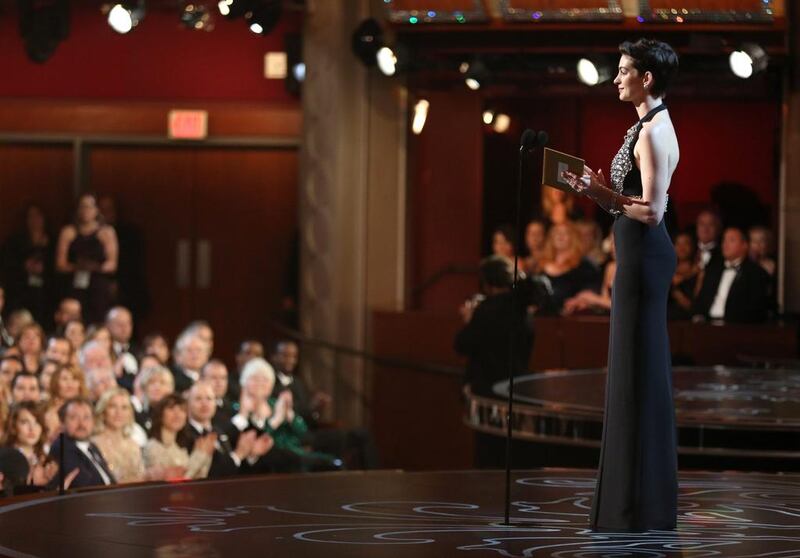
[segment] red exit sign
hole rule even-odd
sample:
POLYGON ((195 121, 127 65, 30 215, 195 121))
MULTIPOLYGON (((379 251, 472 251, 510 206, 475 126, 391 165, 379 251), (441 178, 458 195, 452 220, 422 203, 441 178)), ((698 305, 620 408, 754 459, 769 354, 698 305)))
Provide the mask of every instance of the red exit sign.
POLYGON ((171 110, 168 115, 168 136, 172 139, 185 139, 198 140, 207 138, 208 126, 208 115, 207 111, 201 110, 171 110))

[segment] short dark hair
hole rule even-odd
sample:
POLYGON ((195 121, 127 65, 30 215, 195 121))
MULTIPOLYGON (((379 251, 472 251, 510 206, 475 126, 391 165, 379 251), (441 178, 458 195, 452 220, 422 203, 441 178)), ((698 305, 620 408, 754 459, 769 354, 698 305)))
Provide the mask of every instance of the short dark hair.
POLYGON ((678 57, 672 47, 666 43, 652 39, 641 38, 635 42, 626 41, 619 45, 619 52, 632 58, 634 67, 641 73, 650 71, 654 78, 654 83, 650 90, 651 94, 655 97, 663 97, 677 72, 679 64, 678 57))
MULTIPOLYGON (((149 437, 155 439, 160 442, 163 442, 162 436, 163 418, 165 410, 178 406, 183 407, 186 411, 187 403, 184 397, 179 394, 173 393, 167 395, 151 407, 149 412, 151 421, 149 433, 149 437)), ((185 428, 176 435, 176 442, 178 446, 188 449, 191 445, 191 440, 189 439, 187 430, 185 428)))
POLYGON ((36 374, 26 371, 15 374, 12 380, 11 385, 12 390, 13 390, 20 378, 31 378, 38 383, 38 378, 36 374))
POLYGON ((738 226, 729 226, 724 229, 723 235, 729 231, 733 231, 738 232, 741 238, 745 243, 749 243, 749 236, 747 232, 742 228, 738 226))
POLYGON ((481 285, 485 287, 503 288, 507 288, 511 287, 513 280, 513 265, 505 258, 501 256, 490 256, 481 261, 479 272, 481 285))
POLYGON ((68 410, 71 405, 84 405, 89 407, 89 409, 93 411, 93 406, 90 400, 86 398, 82 397, 75 397, 67 400, 59 407, 58 411, 58 415, 59 419, 62 424, 65 422, 66 416, 68 410))

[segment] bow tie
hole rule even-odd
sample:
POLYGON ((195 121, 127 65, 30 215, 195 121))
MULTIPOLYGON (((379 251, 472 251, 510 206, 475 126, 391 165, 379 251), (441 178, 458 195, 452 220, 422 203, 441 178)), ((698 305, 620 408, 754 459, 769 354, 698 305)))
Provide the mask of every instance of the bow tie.
POLYGON ((734 262, 729 261, 725 261, 724 266, 725 264, 725 269, 733 269, 737 271, 741 268, 741 263, 738 264, 734 262))

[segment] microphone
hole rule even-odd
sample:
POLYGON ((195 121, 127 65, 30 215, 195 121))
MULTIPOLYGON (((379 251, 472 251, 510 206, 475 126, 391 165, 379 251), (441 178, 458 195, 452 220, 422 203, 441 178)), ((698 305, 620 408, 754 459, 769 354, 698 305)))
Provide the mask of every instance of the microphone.
POLYGON ((539 131, 536 137, 536 145, 541 146, 546 146, 549 141, 549 137, 547 133, 543 130, 539 131))
MULTIPOLYGON (((520 152, 526 152, 531 151, 535 147, 538 142, 538 138, 537 133, 529 128, 524 130, 521 136, 520 141, 520 152)), ((545 132, 540 132, 541 135, 545 132)))

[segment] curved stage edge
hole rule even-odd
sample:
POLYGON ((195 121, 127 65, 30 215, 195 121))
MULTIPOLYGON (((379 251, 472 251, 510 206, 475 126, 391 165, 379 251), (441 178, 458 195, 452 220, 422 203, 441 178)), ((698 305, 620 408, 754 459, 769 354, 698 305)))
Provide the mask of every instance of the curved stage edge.
POLYGON ((800 476, 747 473, 680 472, 678 530, 637 533, 591 533, 587 525, 594 485, 594 470, 544 469, 515 473, 512 494, 512 527, 502 525, 504 471, 407 473, 390 471, 256 477, 174 484, 141 485, 9 501, 0 508, 0 554, 15 557, 184 557, 262 556, 391 557, 476 556, 557 556, 561 558, 620 556, 788 557, 800 555, 800 476))
MULTIPOLYGON (((797 470, 800 454, 800 371, 793 369, 767 369, 715 367, 674 367, 673 384, 679 454, 686 459, 694 458, 706 467, 737 467, 736 460, 759 460, 770 463, 778 470, 797 470)), ((513 430, 515 438, 539 443, 590 449, 600 448, 606 375, 603 368, 571 370, 553 370, 515 378, 513 430)), ((475 430, 500 437, 506 436, 506 400, 472 396, 467 403, 465 423, 475 430)), ((508 381, 495 385, 498 397, 508 398, 508 381)))

